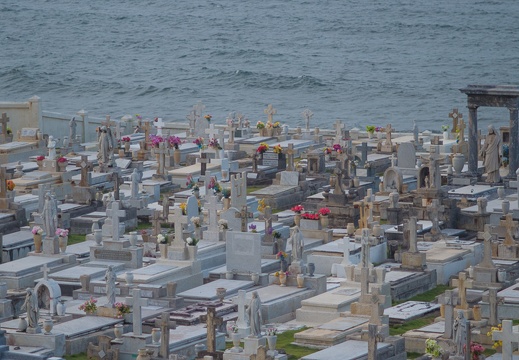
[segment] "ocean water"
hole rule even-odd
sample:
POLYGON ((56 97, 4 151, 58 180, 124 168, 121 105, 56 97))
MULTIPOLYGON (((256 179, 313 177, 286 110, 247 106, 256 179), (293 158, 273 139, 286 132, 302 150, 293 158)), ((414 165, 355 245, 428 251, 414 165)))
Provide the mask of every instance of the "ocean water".
MULTIPOLYGON (((467 119, 466 98, 458 89, 469 84, 519 84, 519 2, 515 0, 393 0, 300 0, 221 0, 217 1, 189 0, 66 0, 58 1, 0 0, 0 101, 24 101, 35 94, 42 98, 44 110, 73 114, 83 107, 92 116, 101 117, 109 113, 113 118, 139 113, 146 117, 159 116, 172 121, 183 120, 197 100, 201 100, 217 122, 223 122, 230 111, 241 111, 253 122, 264 118, 263 109, 271 102, 278 111, 276 119, 294 126, 304 124, 301 113, 307 107, 313 111, 312 125, 327 127, 340 118, 349 125, 384 125, 391 122, 397 130, 411 129, 414 119, 421 129, 440 130, 440 124, 449 123, 448 112, 457 106, 467 119)), ((508 111, 484 108, 479 113, 480 120, 508 124, 508 111)))

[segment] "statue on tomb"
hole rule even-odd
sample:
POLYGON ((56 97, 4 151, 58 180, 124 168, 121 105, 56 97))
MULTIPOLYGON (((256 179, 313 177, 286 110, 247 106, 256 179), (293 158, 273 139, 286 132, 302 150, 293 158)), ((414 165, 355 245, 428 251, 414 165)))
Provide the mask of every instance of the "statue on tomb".
POLYGON ((22 310, 27 309, 27 317, 28 327, 35 329, 39 328, 38 322, 39 318, 39 312, 38 301, 37 296, 31 288, 27 288, 26 292, 27 292, 26 296, 25 301, 21 308, 22 310))
POLYGON ((137 170, 137 168, 134 168, 134 170, 132 174, 131 175, 131 198, 134 199, 138 199, 139 189, 140 176, 137 170))
MULTIPOLYGON (((500 180, 499 170, 500 166, 500 158, 499 154, 500 150, 501 140, 499 135, 492 125, 488 125, 488 134, 485 139, 484 145, 481 149, 480 154, 483 157, 484 161, 485 172, 487 173, 487 177, 486 181, 492 183, 499 182, 500 180)), ((511 154, 514 156, 517 154, 511 154)))
POLYGON ((42 220, 43 224, 43 228, 47 238, 54 238, 58 225, 58 212, 56 200, 51 196, 50 192, 46 192, 44 204, 41 215, 42 220))
POLYGON ((74 117, 70 120, 69 125, 69 137, 70 141, 74 142, 76 138, 76 132, 77 124, 75 120, 75 117, 74 117))
POLYGON ((467 330, 467 321, 464 317, 463 310, 458 310, 458 316, 454 321, 453 328, 454 340, 456 348, 456 356, 464 356, 464 345, 466 344, 467 330))
POLYGON ((106 288, 106 295, 108 299, 107 307, 114 307, 115 301, 116 303, 116 274, 114 270, 112 265, 110 265, 107 269, 105 274, 106 288))
POLYGON ((106 126, 102 126, 100 130, 100 134, 98 142, 98 155, 97 157, 99 162, 104 165, 108 165, 110 162, 110 152, 113 150, 111 137, 107 130, 106 126))
POLYGON ((300 231, 298 226, 295 226, 290 239, 292 247, 292 261, 293 263, 298 262, 302 260, 304 246, 303 241, 303 237, 300 231))
POLYGON ((51 160, 55 160, 56 158, 56 141, 55 141, 53 136, 51 134, 48 139, 48 145, 47 143, 48 152, 48 156, 47 158, 51 160))
POLYGON ((262 321, 261 310, 261 301, 256 290, 252 294, 252 298, 249 304, 250 305, 246 305, 246 312, 249 318, 250 326, 251 337, 260 337, 261 333, 261 325, 262 321))

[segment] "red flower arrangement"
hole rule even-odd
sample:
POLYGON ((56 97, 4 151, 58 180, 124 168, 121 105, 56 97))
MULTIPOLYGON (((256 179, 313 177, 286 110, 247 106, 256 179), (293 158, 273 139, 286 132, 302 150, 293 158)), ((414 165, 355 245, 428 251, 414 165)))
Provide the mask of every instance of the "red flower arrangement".
POLYGON ((291 211, 298 213, 302 213, 300 212, 304 211, 304 207, 301 205, 297 205, 293 207, 292 206, 291 211))
POLYGON ((61 157, 56 161, 59 163, 64 163, 68 161, 65 157, 61 157))
POLYGON ((124 142, 130 142, 131 140, 131 138, 127 136, 126 137, 122 137, 121 141, 122 140, 124 142))
POLYGON ((43 155, 41 155, 37 157, 36 160, 39 161, 43 161, 45 158, 45 156, 43 155))
POLYGON ((300 216, 304 219, 311 220, 319 220, 319 214, 317 213, 311 213, 305 212, 307 213, 304 213, 300 216))
POLYGON ((10 191, 14 190, 15 186, 15 183, 11 180, 7 180, 6 184, 8 192, 9 191, 10 191))
POLYGON ((331 211, 330 210, 329 208, 325 207, 321 208, 320 208, 318 212, 320 216, 325 216, 329 215, 331 211))
POLYGON ((265 143, 260 143, 259 147, 257 148, 257 152, 261 154, 265 153, 269 148, 269 145, 265 143))

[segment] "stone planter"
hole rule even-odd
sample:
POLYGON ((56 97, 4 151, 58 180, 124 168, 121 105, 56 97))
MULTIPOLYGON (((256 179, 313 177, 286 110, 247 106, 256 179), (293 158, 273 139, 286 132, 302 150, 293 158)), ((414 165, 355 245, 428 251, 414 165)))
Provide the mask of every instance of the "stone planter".
POLYGON ((41 253, 42 245, 42 235, 36 234, 34 234, 33 237, 35 249, 36 254, 37 253, 41 253))
POLYGON ((167 256, 168 244, 159 244, 160 256, 163 259, 167 259, 167 256))
POLYGON ((461 153, 457 153, 459 154, 455 154, 452 159, 452 164, 456 175, 460 175, 463 169, 465 162, 465 156, 461 153))
POLYGON ((277 340, 277 336, 273 335, 274 336, 266 336, 269 350, 271 351, 275 351, 276 350, 277 340))
POLYGON ((20 317, 20 320, 18 324, 18 328, 17 331, 19 332, 23 332, 27 329, 28 325, 27 321, 26 321, 25 317, 20 317))
POLYGON ((473 317, 475 321, 481 321, 482 317, 481 313, 481 309, 480 305, 474 305, 472 311, 473 309, 473 317))
POLYGON ((500 200, 503 200, 505 195, 505 190, 504 186, 498 186, 497 189, 497 193, 500 200))
POLYGON ((347 233, 349 237, 353 237, 353 236, 355 233, 355 227, 354 223, 348 223, 347 226, 347 233))
POLYGON ((53 321, 50 319, 45 319, 43 322, 43 328, 45 331, 44 335, 50 335, 53 327, 53 321))
POLYGON ((296 278, 297 283, 298 287, 299 288, 303 288, 304 286, 304 275, 302 274, 298 274, 296 278))
POLYGON ((181 161, 181 151, 179 149, 175 149, 173 153, 173 155, 175 166, 179 166, 181 161))
POLYGON ((121 339, 123 334, 123 325, 121 324, 116 324, 114 327, 114 334, 117 340, 121 339))
POLYGON ((498 269, 497 276, 497 278, 498 282, 502 283, 506 281, 506 270, 502 269, 498 269))
POLYGON ((101 246, 102 240, 102 231, 101 229, 97 229, 95 230, 94 231, 94 239, 96 243, 97 246, 101 246))
POLYGON ((66 312, 66 307, 65 300, 60 300, 56 306, 56 311, 58 316, 64 316, 66 312))
POLYGON ((219 300, 223 302, 224 299, 227 291, 227 289, 222 287, 218 287, 217 289, 216 287, 216 295, 219 300))
POLYGON ((251 276, 251 281, 253 281, 255 285, 258 285, 259 283, 260 275, 257 273, 252 273, 251 276))
POLYGON ((313 220, 305 219, 301 219, 300 224, 301 224, 300 227, 302 230, 321 230, 321 224, 319 220, 313 220))
POLYGON ((138 236, 136 231, 131 231, 130 234, 129 238, 130 244, 132 247, 135 247, 137 243, 138 236))
POLYGON ((198 246, 192 246, 188 245, 187 248, 190 260, 195 261, 197 257, 198 246))
POLYGON ((443 134, 443 140, 449 140, 449 133, 448 131, 444 131, 443 134))
POLYGON ((127 154, 130 150, 130 142, 127 142, 127 140, 124 144, 124 150, 127 154))
POLYGON ((286 286, 287 278, 286 274, 284 272, 280 272, 279 275, 280 285, 281 287, 285 287, 286 286))
POLYGON ((329 224, 329 217, 327 216, 322 216, 321 214, 320 218, 321 226, 324 228, 328 228, 329 224))
POLYGON ((242 350, 240 347, 240 342, 241 338, 239 333, 233 333, 232 332, 231 337, 233 344, 233 348, 230 350, 233 352, 241 352, 242 350))
POLYGON ((504 215, 507 215, 509 213, 510 209, 510 202, 506 199, 502 201, 502 211, 504 215))
POLYGON ((65 253, 67 248, 68 242, 68 236, 64 236, 66 237, 59 236, 59 245, 60 251, 63 255, 65 253))
POLYGON ((128 286, 131 286, 133 283, 134 278, 134 274, 131 272, 126 272, 125 277, 126 282, 128 286))
POLYGON ((67 163, 68 162, 58 162, 59 173, 60 172, 64 172, 66 171, 67 163))
POLYGON ((233 280, 234 278, 234 273, 231 271, 227 271, 225 275, 225 278, 228 280, 233 280))

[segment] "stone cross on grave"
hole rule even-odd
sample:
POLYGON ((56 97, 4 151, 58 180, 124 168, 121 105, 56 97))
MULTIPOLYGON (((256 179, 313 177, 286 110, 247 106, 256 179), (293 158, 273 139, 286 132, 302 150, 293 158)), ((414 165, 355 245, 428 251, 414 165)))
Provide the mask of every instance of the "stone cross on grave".
POLYGON ((2 166, 0 168, 0 198, 7 198, 7 180, 11 179, 12 175, 7 173, 6 167, 2 166))
POLYGON ((111 208, 106 211, 107 216, 111 217, 112 223, 112 238, 114 241, 118 241, 120 237, 119 220, 120 217, 125 217, 126 215, 126 211, 120 209, 120 201, 115 200, 117 201, 112 201, 111 208))
POLYGON ((362 228, 361 243, 361 256, 360 260, 359 265, 362 268, 369 268, 371 264, 370 255, 370 245, 369 240, 370 230, 367 228, 362 228))
POLYGON ((270 206, 266 206, 264 212, 264 219, 265 233, 264 240, 269 242, 273 241, 273 236, 272 231, 269 235, 269 229, 272 230, 272 210, 270 206))
POLYGON ((246 177, 244 173, 238 174, 231 176, 231 206, 240 209, 247 204, 247 186, 246 177))
POLYGON ((362 142, 362 143, 360 146, 360 153, 361 153, 359 166, 363 166, 367 163, 368 151, 369 150, 368 146, 366 142, 362 142))
POLYGON ((246 321, 246 317, 245 306, 248 305, 249 301, 247 301, 246 296, 246 291, 244 290, 238 290, 238 292, 237 296, 233 301, 238 307, 238 316, 236 322, 236 326, 237 324, 238 328, 244 329, 248 328, 248 322, 246 321))
POLYGON ((454 316, 454 307, 458 299, 454 295, 454 290, 446 290, 443 296, 439 296, 438 300, 439 304, 444 305, 444 320, 445 324, 444 331, 444 337, 448 339, 452 339, 453 326, 454 316))
POLYGON ((223 323, 223 318, 216 316, 216 306, 207 306, 207 319, 206 323, 207 331, 207 351, 210 353, 216 353, 216 328, 223 323))
POLYGON ((112 121, 110 115, 106 115, 105 120, 100 122, 102 126, 106 126, 108 128, 112 126, 116 125, 116 122, 112 121))
POLYGON ((341 264, 345 265, 349 265, 350 263, 350 258, 349 260, 350 252, 350 242, 349 238, 345 237, 344 236, 342 244, 343 254, 343 259, 341 263, 341 264))
POLYGON ((243 122, 245 117, 245 115, 239 112, 235 114, 237 115, 236 116, 237 124, 238 128, 242 128, 244 126, 243 122))
POLYGON ((361 267, 360 272, 360 277, 361 293, 361 297, 369 294, 369 268, 365 267, 361 267))
POLYGON ((248 218, 247 210, 247 206, 245 205, 239 213, 235 213, 235 217, 241 219, 241 232, 247 232, 248 218))
POLYGON ((256 152, 254 152, 252 156, 252 163, 253 161, 252 168, 252 172, 254 173, 258 173, 258 166, 259 154, 256 152))
POLYGON ((108 179, 114 183, 114 199, 116 200, 120 200, 120 185, 124 183, 124 179, 122 178, 120 173, 120 169, 116 169, 118 170, 114 170, 109 176, 108 179))
POLYGON ((484 255, 483 260, 477 265, 480 267, 492 269, 496 268, 492 260, 492 245, 491 241, 493 237, 493 235, 487 230, 486 230, 483 235, 484 243, 484 255))
POLYGON ((227 125, 226 130, 227 130, 229 134, 228 139, 228 143, 230 144, 234 144, 235 135, 236 127, 237 129, 235 122, 235 116, 236 116, 234 112, 231 112, 229 115, 228 119, 227 117, 227 125))
POLYGON ((501 225, 504 225, 506 229, 505 235, 505 239, 503 243, 504 245, 509 246, 515 245, 514 235, 516 231, 517 227, 517 222, 513 220, 513 215, 510 213, 505 216, 505 221, 501 220, 501 225))
POLYGON ((207 165, 209 162, 209 158, 207 158, 207 154, 206 152, 202 152, 200 155, 200 157, 199 161, 201 165, 201 169, 200 174, 201 176, 205 176, 206 175, 207 165))
POLYGON ((440 213, 441 215, 444 211, 444 206, 440 204, 438 199, 433 199, 430 205, 427 206, 427 214, 428 212, 429 219, 432 223, 432 226, 430 232, 432 236, 436 237, 441 236, 441 231, 439 226, 439 222, 440 213))
POLYGON ((9 121, 10 120, 6 113, 2 113, 2 115, 0 119, 0 121, 2 132, 1 134, 5 136, 7 135, 7 124, 9 121))
POLYGON ((156 118, 154 122, 154 126, 157 130, 156 135, 161 136, 163 135, 162 130, 164 127, 165 123, 164 123, 162 118, 156 118))
POLYGON ((161 176, 165 175, 165 166, 166 156, 169 152, 169 149, 166 148, 165 143, 166 142, 162 142, 160 143, 159 144, 159 148, 154 150, 155 154, 158 154, 158 166, 156 174, 161 176))
POLYGON ((218 197, 214 195, 210 195, 204 206, 205 209, 207 209, 209 217, 209 224, 208 229, 212 231, 217 231, 219 230, 218 221, 218 211, 222 210, 223 208, 223 204, 218 201, 218 197))
POLYGON ((513 360, 513 348, 512 343, 519 343, 519 333, 514 332, 512 327, 513 323, 512 320, 502 320, 502 330, 492 331, 492 340, 498 340, 502 341, 502 360, 513 360))
POLYGON ((193 107, 193 109, 197 122, 202 116, 202 114, 206 107, 201 101, 200 99, 193 107))
POLYGON ((47 281, 48 279, 48 274, 50 270, 48 266, 46 265, 48 264, 44 264, 44 266, 39 269, 42 271, 44 280, 47 281))
POLYGON ((267 116, 267 121, 268 123, 272 123, 273 121, 273 117, 277 112, 277 111, 273 106, 272 104, 269 104, 265 110, 264 108, 264 112, 267 116))
POLYGON ((312 111, 309 109, 305 109, 301 114, 305 120, 306 130, 310 130, 310 120, 313 116, 314 115, 312 111))
POLYGON ((504 303, 504 298, 497 295, 499 289, 495 288, 488 288, 488 295, 483 296, 483 300, 489 304, 489 310, 488 325, 493 326, 499 326, 498 309, 498 305, 504 303))
POLYGON ((334 172, 336 176, 336 178, 334 190, 334 194, 337 195, 343 194, 342 185, 342 176, 343 172, 340 166, 340 165, 335 167, 334 172))
POLYGON ((459 305, 455 308, 466 310, 468 309, 467 294, 466 295, 467 289, 471 289, 473 286, 473 280, 467 278, 467 274, 464 272, 460 272, 457 279, 452 279, 452 285, 458 288, 459 305))
POLYGON ((142 306, 148 306, 148 298, 141 298, 141 289, 132 289, 132 297, 126 297, 126 304, 132 306, 133 310, 133 335, 142 335, 142 306))
POLYGON ((170 312, 163 312, 159 321, 156 321, 156 326, 161 328, 161 339, 160 343, 159 356, 163 359, 169 359, 169 348, 170 328, 176 328, 176 324, 174 321, 170 321, 170 312))
POLYGON ((334 123, 335 134, 336 132, 335 139, 336 139, 335 141, 342 139, 342 131, 345 127, 341 120, 336 120, 335 125, 334 123))
POLYGON ((459 134, 459 144, 463 143, 465 142, 464 137, 464 131, 466 127, 466 125, 463 119, 460 118, 459 125, 458 124, 459 134))
POLYGON ((91 174, 88 172, 93 170, 93 163, 88 161, 88 156, 86 155, 81 155, 81 161, 75 166, 79 166, 81 169, 81 177, 79 185, 81 187, 88 187, 90 184, 91 174))
POLYGON ((214 123, 211 123, 208 129, 205 129, 205 133, 208 134, 210 139, 214 138, 214 139, 218 140, 219 144, 223 147, 223 141, 222 143, 223 136, 223 132, 221 129, 215 128, 215 127, 214 123))
POLYGON ((143 126, 145 134, 146 147, 146 151, 148 149, 149 145, 150 128, 150 122, 151 121, 147 120, 145 121, 143 126))
POLYGON ((294 171, 294 153, 295 155, 294 145, 293 143, 289 143, 287 149, 286 148, 285 153, 287 156, 287 171, 294 171))
POLYGON ((152 235, 156 237, 157 236, 162 233, 161 232, 162 228, 161 227, 161 215, 160 211, 157 211, 157 210, 153 212, 152 219, 152 235))
POLYGON ((187 135, 190 136, 194 136, 195 127, 196 121, 196 117, 195 110, 192 110, 186 117, 189 122, 189 130, 187 135))
POLYGON ((456 133, 456 131, 458 128, 458 119, 462 118, 463 115, 460 113, 459 112, 457 108, 453 108, 452 112, 449 113, 449 116, 452 120, 452 127, 451 131, 452 133, 456 133))
POLYGON ((391 134, 393 130, 391 126, 391 124, 387 124, 385 131, 386 133, 386 138, 385 145, 388 146, 392 146, 392 143, 391 134))
POLYGON ((382 325, 381 321, 381 317, 383 314, 383 305, 385 302, 385 296, 380 294, 379 288, 373 286, 372 291, 370 296, 371 304, 371 313, 369 323, 373 324, 382 325))
POLYGON ((368 354, 367 359, 370 360, 376 360, 377 358, 377 343, 380 338, 381 340, 381 336, 378 330, 378 325, 370 323, 368 323, 368 354))

